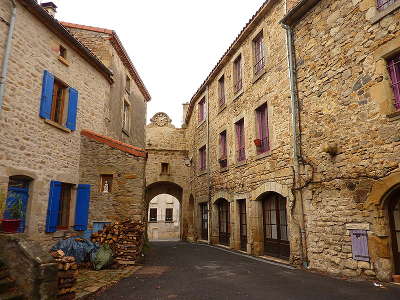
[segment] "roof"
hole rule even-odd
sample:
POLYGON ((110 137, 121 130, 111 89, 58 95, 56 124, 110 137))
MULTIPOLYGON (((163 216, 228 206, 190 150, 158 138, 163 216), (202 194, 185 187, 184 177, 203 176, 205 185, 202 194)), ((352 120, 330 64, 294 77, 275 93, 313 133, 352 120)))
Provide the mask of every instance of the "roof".
POLYGON ((317 4, 320 0, 302 0, 295 5, 284 17, 281 21, 282 24, 291 26, 296 24, 305 14, 317 4))
POLYGON ((147 101, 151 101, 151 97, 148 91, 138 73, 125 49, 122 44, 116 32, 113 30, 102 28, 83 25, 65 22, 61 22, 62 25, 69 28, 84 30, 90 31, 107 34, 111 36, 111 43, 117 52, 122 61, 129 71, 136 84, 138 85, 139 89, 147 101))
POLYGON ((147 158, 147 153, 144 149, 136 147, 133 146, 119 141, 96 133, 92 131, 86 130, 82 130, 80 135, 84 136, 88 137, 88 138, 107 145, 111 147, 122 151, 128 153, 137 157, 140 157, 147 158))
POLYGON ((103 64, 90 50, 74 37, 72 36, 70 32, 53 17, 34 0, 18 0, 26 9, 36 17, 51 31, 76 51, 88 62, 95 68, 105 76, 107 80, 111 83, 113 82, 112 75, 113 75, 112 71, 103 64))
POLYGON ((196 100, 199 96, 205 89, 208 84, 215 78, 223 67, 226 62, 235 54, 239 45, 244 41, 260 20, 265 13, 279 0, 266 0, 259 9, 246 24, 234 41, 227 50, 218 62, 206 79, 199 88, 193 96, 190 101, 188 111, 185 119, 185 123, 188 123, 190 117, 193 110, 194 106, 196 100))

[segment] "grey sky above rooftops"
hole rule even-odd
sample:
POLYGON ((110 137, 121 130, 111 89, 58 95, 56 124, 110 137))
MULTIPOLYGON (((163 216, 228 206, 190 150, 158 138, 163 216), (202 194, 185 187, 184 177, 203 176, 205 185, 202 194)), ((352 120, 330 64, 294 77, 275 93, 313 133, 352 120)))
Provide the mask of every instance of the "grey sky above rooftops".
POLYGON ((261 6, 264 0, 150 0, 143 1, 135 0, 121 0, 117 1, 101 0, 52 0, 58 7, 56 18, 60 21, 68 22, 111 29, 116 31, 152 97, 148 105, 148 120, 157 112, 166 112, 172 119, 175 126, 179 127, 182 123, 182 103, 188 102, 251 17, 261 6))

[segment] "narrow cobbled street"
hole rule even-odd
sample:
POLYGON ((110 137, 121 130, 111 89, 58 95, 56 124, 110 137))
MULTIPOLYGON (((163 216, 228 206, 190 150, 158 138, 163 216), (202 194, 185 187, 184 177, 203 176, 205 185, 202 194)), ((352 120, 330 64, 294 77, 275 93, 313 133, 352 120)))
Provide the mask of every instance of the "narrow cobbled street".
POLYGON ((126 279, 93 299, 149 299, 215 299, 219 300, 226 299, 308 299, 342 299, 372 299, 400 299, 400 287, 390 284, 383 287, 375 287, 371 281, 346 281, 283 266, 270 264, 265 262, 231 253, 205 245, 198 245, 181 242, 161 242, 152 244, 146 260, 145 266, 131 277, 126 279))

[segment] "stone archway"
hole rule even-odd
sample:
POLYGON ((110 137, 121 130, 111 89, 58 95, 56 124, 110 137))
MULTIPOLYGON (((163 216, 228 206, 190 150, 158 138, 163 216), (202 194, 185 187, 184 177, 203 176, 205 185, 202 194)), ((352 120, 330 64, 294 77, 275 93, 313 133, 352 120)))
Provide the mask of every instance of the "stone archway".
POLYGON ((156 197, 160 195, 166 194, 172 196, 178 200, 180 205, 179 209, 180 239, 184 238, 183 230, 184 228, 183 224, 182 211, 183 191, 182 187, 175 183, 166 181, 158 181, 160 182, 155 182, 147 186, 145 192, 145 211, 147 212, 146 217, 148 216, 150 202, 156 197))

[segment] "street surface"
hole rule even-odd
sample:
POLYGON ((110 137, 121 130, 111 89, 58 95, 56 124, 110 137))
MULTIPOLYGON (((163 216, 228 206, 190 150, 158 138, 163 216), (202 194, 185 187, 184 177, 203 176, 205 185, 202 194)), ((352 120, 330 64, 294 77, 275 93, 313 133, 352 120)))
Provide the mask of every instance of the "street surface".
POLYGON ((213 299, 217 300, 250 299, 293 300, 356 299, 367 300, 392 299, 400 300, 400 287, 389 283, 383 287, 375 287, 371 281, 346 281, 304 271, 271 264, 204 245, 199 245, 180 242, 159 242, 152 244, 146 260, 145 266, 131 277, 124 280, 95 298, 101 300, 133 299, 146 300, 158 300, 171 299, 198 300, 213 299))

